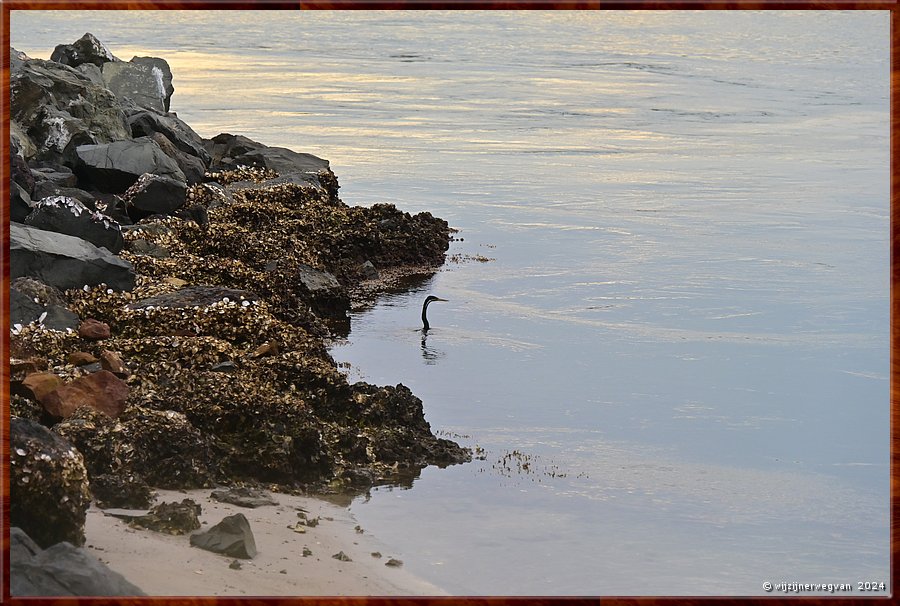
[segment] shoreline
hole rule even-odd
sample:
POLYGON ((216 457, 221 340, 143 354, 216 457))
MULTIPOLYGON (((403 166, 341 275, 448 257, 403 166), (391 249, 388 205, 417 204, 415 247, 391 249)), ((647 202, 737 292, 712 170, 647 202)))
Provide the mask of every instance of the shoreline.
POLYGON ((384 566, 391 557, 403 560, 403 555, 391 551, 373 535, 355 530, 357 523, 348 509, 316 497, 271 493, 278 505, 248 508, 209 499, 210 489, 158 490, 157 503, 192 499, 201 505, 201 530, 205 530, 226 516, 241 512, 249 520, 258 551, 254 559, 240 560, 241 569, 228 568, 235 559, 190 546, 189 535, 173 536, 150 530, 130 528, 127 522, 107 514, 94 505, 87 511, 85 550, 139 587, 149 596, 232 596, 441 596, 449 593, 399 567, 384 566), (301 534, 287 527, 297 522, 297 508, 302 508, 311 517, 319 517, 320 523, 301 534), (331 557, 342 550, 352 561, 340 561, 331 557), (304 547, 312 551, 312 555, 302 556, 304 547))

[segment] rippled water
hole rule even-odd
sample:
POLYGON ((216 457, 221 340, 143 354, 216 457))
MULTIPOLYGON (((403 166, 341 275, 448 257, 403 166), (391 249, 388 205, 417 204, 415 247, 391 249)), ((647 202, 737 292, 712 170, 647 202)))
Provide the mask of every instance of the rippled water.
POLYGON ((351 362, 350 376, 381 384, 403 382, 422 398, 431 426, 484 453, 471 465, 425 470, 410 489, 380 488, 351 506, 362 526, 396 547, 407 568, 459 594, 764 594, 762 582, 845 583, 889 581, 888 218, 888 12, 700 12, 226 13, 12 13, 12 45, 32 56, 48 58, 53 46, 91 31, 126 61, 134 54, 165 56, 175 71, 174 110, 205 137, 226 131, 329 158, 350 204, 390 201, 411 212, 429 210, 461 230, 447 266, 436 275, 355 315, 349 340, 333 349, 336 360, 351 362), (430 306, 431 332, 418 331, 420 304, 429 292, 451 300, 430 306))

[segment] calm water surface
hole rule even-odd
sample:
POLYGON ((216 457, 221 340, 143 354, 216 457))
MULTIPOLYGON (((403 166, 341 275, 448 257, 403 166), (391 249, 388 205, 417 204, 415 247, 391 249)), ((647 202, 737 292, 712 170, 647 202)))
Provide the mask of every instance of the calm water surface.
POLYGON ((166 57, 175 73, 173 108, 204 137, 228 131, 329 158, 350 205, 389 201, 410 212, 429 210, 460 230, 447 266, 433 277, 354 316, 350 338, 333 349, 335 359, 351 363, 350 377, 380 384, 404 383, 422 398, 431 426, 483 452, 483 460, 443 470, 426 468, 411 490, 382 487, 351 505, 362 526, 396 548, 409 569, 458 594, 765 594, 762 582, 847 583, 889 580, 888 117, 889 21, 888 12, 468 13, 185 13, 12 13, 12 45, 37 58, 91 30, 124 60, 136 54, 166 57), (424 339, 419 329, 419 306, 428 293, 451 299, 430 307, 431 330, 424 339))

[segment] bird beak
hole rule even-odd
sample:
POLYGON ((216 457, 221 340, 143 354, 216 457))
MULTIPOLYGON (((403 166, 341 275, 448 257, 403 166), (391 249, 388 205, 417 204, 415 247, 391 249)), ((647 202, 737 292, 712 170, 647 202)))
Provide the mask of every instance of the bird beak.
POLYGON ((449 302, 449 300, 437 297, 434 300, 436 301, 449 302))

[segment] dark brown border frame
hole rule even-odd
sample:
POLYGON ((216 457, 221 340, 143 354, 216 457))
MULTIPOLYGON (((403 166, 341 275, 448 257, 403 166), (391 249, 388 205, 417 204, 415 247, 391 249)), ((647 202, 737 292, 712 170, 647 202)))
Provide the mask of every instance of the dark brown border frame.
MULTIPOLYGON (((898 352, 900 301, 897 285, 900 280, 900 220, 898 216, 900 152, 900 101, 900 0, 746 0, 690 0, 664 1, 644 0, 586 1, 508 0, 320 0, 289 2, 281 0, 158 0, 0 0, 0 87, 0 201, 9 200, 9 135, 10 107, 9 66, 10 10, 76 10, 224 9, 233 10, 262 9, 350 10, 401 9, 534 10, 538 9, 601 10, 890 10, 890 176, 890 261, 890 407, 891 521, 890 525, 891 583, 896 592, 898 587, 897 555, 900 548, 898 499, 900 490, 900 396, 898 352)), ((436 605, 451 604, 498 606, 507 604, 637 606, 667 606, 674 604, 701 606, 712 604, 769 605, 783 602, 837 606, 864 603, 876 605, 894 603, 890 596, 793 597, 781 596, 744 598, 708 597, 564 597, 448 597, 404 598, 400 597, 204 598, 9 598, 9 527, 9 324, 9 204, 0 202, 2 293, 0 300, 0 489, 2 533, 0 541, 0 603, 26 606, 42 604, 109 606, 118 605, 135 606, 151 604, 262 606, 297 604, 324 606, 392 606, 398 604, 436 605)))

